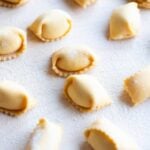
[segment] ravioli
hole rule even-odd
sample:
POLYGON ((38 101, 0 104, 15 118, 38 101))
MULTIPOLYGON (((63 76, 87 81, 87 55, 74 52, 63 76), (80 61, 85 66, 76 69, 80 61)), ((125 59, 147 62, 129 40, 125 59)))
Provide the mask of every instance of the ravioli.
POLYGON ((65 96, 74 106, 80 110, 85 112, 97 110, 102 108, 106 106, 111 104, 112 102, 110 97, 106 91, 98 81, 93 77, 89 75, 71 75, 66 79, 64 87, 64 92, 65 96))
POLYGON ((52 69, 54 72, 60 76, 67 76, 71 74, 80 74, 86 72, 92 68, 93 68, 96 62, 96 60, 95 55, 91 52, 89 48, 80 46, 76 47, 64 47, 60 49, 53 53, 52 58, 52 69))
POLYGON ((70 31, 72 27, 72 20, 69 14, 61 10, 55 9, 43 14, 36 19, 29 28, 33 33, 34 34, 41 40, 45 42, 54 41, 62 38, 67 35, 70 31))
POLYGON ((28 93, 23 87, 12 81, 1 81, 0 84, 0 112, 13 116, 19 115, 26 112, 34 106, 35 106, 36 102, 35 101, 28 93))
POLYGON ((124 88, 125 90, 129 95, 133 104, 136 105, 140 103, 149 98, 150 98, 150 66, 149 66, 145 68, 131 76, 126 79, 125 78, 124 84, 124 88))
POLYGON ((132 2, 125 4, 119 7, 114 10, 110 19, 109 26, 109 39, 114 40, 118 40, 131 38, 136 36, 138 33, 140 29, 140 14, 139 10, 137 6, 137 3, 133 2, 132 2))
POLYGON ((26 33, 22 30, 18 28, 14 27, 3 27, 1 28, 0 29, 0 61, 10 60, 11 59, 15 58, 19 56, 25 51, 27 46, 26 33))
POLYGON ((88 128, 84 131, 85 138, 90 145, 92 146, 93 150, 138 150, 138 147, 136 143, 130 136, 125 133, 120 129, 113 124, 108 120, 104 118, 96 121, 88 128))

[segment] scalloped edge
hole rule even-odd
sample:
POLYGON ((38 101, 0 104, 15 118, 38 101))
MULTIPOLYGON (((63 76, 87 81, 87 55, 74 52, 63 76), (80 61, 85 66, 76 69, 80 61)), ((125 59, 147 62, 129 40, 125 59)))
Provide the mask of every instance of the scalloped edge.
POLYGON ((10 110, 2 108, 0 108, 0 112, 9 116, 15 117, 16 116, 20 116, 18 115, 22 114, 26 112, 26 108, 25 110, 17 111, 10 110))
POLYGON ((16 117, 14 116, 18 116, 25 113, 30 110, 36 106, 36 101, 33 99, 29 99, 28 102, 27 106, 22 110, 18 110, 14 111, 16 110, 11 110, 0 107, 0 112, 9 116, 16 117))
POLYGON ((76 75, 84 73, 91 70, 93 67, 94 69, 95 63, 94 61, 90 66, 83 69, 79 71, 70 72, 68 71, 69 72, 65 71, 64 72, 60 70, 55 66, 52 67, 52 69, 58 76, 63 77, 69 77, 67 76, 71 75, 75 74, 73 75, 77 74, 76 75))
MULTIPOLYGON (((90 53, 87 52, 86 54, 87 54, 89 58, 91 55, 92 61, 89 65, 90 66, 87 66, 84 68, 80 70, 74 71, 72 71, 68 72, 70 71, 65 71, 58 68, 57 69, 56 63, 55 61, 54 65, 52 60, 51 61, 52 65, 52 69, 58 76, 62 77, 66 77, 70 75, 77 74, 81 74, 86 72, 90 70, 95 66, 96 66, 96 56, 95 58, 94 54, 90 53)), ((55 53, 55 51, 52 56, 52 58, 54 57, 55 53)), ((85 52, 87 51, 83 51, 85 52)))

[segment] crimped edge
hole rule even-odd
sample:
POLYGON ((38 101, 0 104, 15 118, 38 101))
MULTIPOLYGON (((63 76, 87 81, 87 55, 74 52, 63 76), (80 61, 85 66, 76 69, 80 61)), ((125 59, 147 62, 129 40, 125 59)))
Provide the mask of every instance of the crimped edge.
POLYGON ((108 103, 108 100, 105 104, 99 105, 96 106, 96 108, 94 104, 96 103, 93 102, 90 108, 86 108, 78 105, 71 99, 67 93, 67 88, 68 86, 67 85, 72 83, 69 83, 73 81, 71 80, 73 79, 69 79, 72 81, 68 81, 68 83, 66 80, 64 87, 63 93, 67 101, 73 106, 81 112, 91 112, 96 111, 105 107, 111 105, 112 102, 110 100, 108 103))
POLYGON ((13 3, 1 0, 0 1, 0 6, 4 7, 13 8, 20 6, 27 2, 29 0, 22 0, 21 2, 17 3, 13 3))
POLYGON ((22 114, 26 112, 26 108, 25 110, 22 110, 18 111, 20 110, 16 111, 10 110, 2 108, 0 108, 0 112, 9 116, 15 117, 16 116, 20 116, 18 115, 22 114))
POLYGON ((70 75, 77 74, 81 74, 86 72, 92 69, 95 65, 95 63, 93 63, 89 66, 84 68, 84 69, 72 72, 67 71, 69 72, 61 70, 60 70, 55 66, 52 67, 52 69, 58 76, 62 77, 66 77, 70 75))
POLYGON ((34 107, 35 107, 36 103, 33 99, 29 100, 28 100, 26 104, 26 107, 22 110, 18 110, 14 111, 16 110, 11 110, 0 107, 0 112, 9 116, 16 117, 14 116, 18 116, 22 114, 23 114, 34 107))
POLYGON ((96 65, 96 60, 95 56, 91 53, 89 53, 85 51, 84 50, 85 55, 89 57, 89 60, 93 61, 89 64, 89 65, 82 69, 75 71, 66 71, 58 68, 56 64, 57 62, 57 58, 55 61, 55 51, 54 54, 52 55, 51 62, 52 66, 52 70, 59 76, 62 77, 66 77, 73 74, 81 74, 90 70, 96 65))
POLYGON ((26 50, 27 44, 26 36, 25 32, 20 30, 19 28, 18 30, 19 34, 18 32, 19 35, 22 40, 22 44, 19 49, 20 50, 15 51, 14 53, 3 55, 4 54, 0 55, 0 61, 5 61, 17 58, 19 56, 26 50))
POLYGON ((91 0, 89 1, 84 4, 81 2, 79 1, 81 0, 74 0, 75 3, 79 5, 83 8, 86 8, 96 2, 96 0, 91 0))

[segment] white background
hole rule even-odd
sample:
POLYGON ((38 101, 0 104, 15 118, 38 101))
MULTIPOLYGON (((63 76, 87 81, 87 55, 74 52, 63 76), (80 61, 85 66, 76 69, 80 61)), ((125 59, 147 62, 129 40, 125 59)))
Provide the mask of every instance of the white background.
POLYGON ((130 75, 148 65, 150 61, 150 11, 146 10, 141 10, 141 30, 138 36, 133 39, 113 42, 107 40, 106 36, 108 29, 108 22, 113 9, 126 2, 123 0, 100 0, 94 5, 86 9, 82 9, 68 0, 30 0, 29 3, 21 7, 13 9, 4 8, 0 7, 0 26, 16 26, 25 29, 32 23, 35 18, 45 11, 55 8, 67 11, 73 17, 73 29, 67 37, 59 41, 51 43, 42 43, 30 33, 28 33, 28 47, 26 53, 16 59, 0 63, 0 80, 6 79, 16 81, 23 86, 36 98, 38 105, 36 108, 21 116, 17 117, 10 117, 0 113, 0 150, 23 150, 36 123, 40 117, 46 117, 51 121, 57 122, 62 124, 64 128, 63 141, 62 139, 61 150, 89 150, 88 145, 84 143, 83 131, 87 127, 95 120, 101 117, 106 117, 111 121, 133 137, 139 145, 141 150, 150 150, 150 101, 146 101, 137 107, 131 107, 124 101, 123 90, 123 80, 130 75), (52 52, 63 46, 70 45, 78 45, 81 44, 87 44, 97 55, 100 60, 95 68, 88 73, 98 78, 98 79, 111 95, 113 101, 112 105, 96 112, 90 113, 81 113, 71 106, 66 100, 62 98, 62 92, 64 80, 65 79, 54 76, 50 71, 50 59, 52 52))

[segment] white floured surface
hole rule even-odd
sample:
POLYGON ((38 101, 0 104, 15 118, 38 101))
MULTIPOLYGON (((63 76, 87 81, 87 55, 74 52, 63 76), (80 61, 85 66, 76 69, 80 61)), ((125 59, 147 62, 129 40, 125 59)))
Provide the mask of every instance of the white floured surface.
POLYGON ((33 35, 29 33, 28 40, 28 47, 27 52, 17 59, 0 63, 0 80, 4 79, 16 81, 25 87, 38 101, 38 106, 31 111, 19 117, 15 118, 0 114, 0 136, 1 134, 0 147, 1 150, 23 150, 34 127, 37 121, 41 117, 46 117, 51 121, 63 124, 64 130, 63 140, 60 150, 88 150, 89 146, 84 143, 83 130, 91 124, 96 118, 103 117, 107 118, 126 132, 130 134, 137 142, 141 148, 141 150, 150 150, 150 128, 149 130, 150 124, 150 101, 147 101, 140 105, 134 108, 127 105, 122 99, 122 95, 123 79, 147 65, 150 64, 150 32, 149 28, 150 24, 150 11, 141 11, 142 20, 141 31, 137 37, 130 40, 113 42, 106 39, 108 21, 113 9, 126 1, 118 0, 99 0, 99 2, 92 6, 84 10, 74 5, 68 4, 68 0, 30 0, 30 2, 22 7, 15 9, 0 8, 0 26, 13 25, 24 29, 34 21, 34 19, 45 11, 53 8, 58 9, 62 9, 70 13, 73 19, 73 31, 63 40, 51 43, 43 43, 37 40, 33 35), (112 97, 114 102, 111 106, 97 112, 82 114, 75 109, 62 98, 62 91, 64 80, 63 78, 56 77, 49 73, 49 60, 53 51, 70 44, 70 45, 87 44, 90 46, 100 59, 97 67, 92 70, 88 73, 96 77, 108 91, 112 97))

